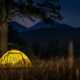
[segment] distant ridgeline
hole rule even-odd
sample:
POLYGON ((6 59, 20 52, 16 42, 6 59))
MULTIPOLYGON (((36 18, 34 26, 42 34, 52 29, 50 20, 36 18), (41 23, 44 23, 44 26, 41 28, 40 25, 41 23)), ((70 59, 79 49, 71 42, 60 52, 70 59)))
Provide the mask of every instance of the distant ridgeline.
POLYGON ((18 48, 25 52, 29 53, 30 52, 31 52, 36 55, 43 56, 43 57, 46 56, 54 56, 59 55, 59 56, 63 55, 65 56, 67 55, 68 43, 71 41, 73 41, 74 49, 74 53, 75 57, 79 56, 80 48, 79 50, 80 46, 80 28, 74 28, 70 26, 65 24, 61 24, 57 22, 51 23, 53 24, 48 24, 44 22, 40 22, 33 26, 29 28, 27 28, 24 26, 16 22, 12 21, 9 24, 9 43, 15 44, 11 46, 9 44, 9 48, 18 48), (18 31, 19 28, 23 30, 22 31, 18 31))

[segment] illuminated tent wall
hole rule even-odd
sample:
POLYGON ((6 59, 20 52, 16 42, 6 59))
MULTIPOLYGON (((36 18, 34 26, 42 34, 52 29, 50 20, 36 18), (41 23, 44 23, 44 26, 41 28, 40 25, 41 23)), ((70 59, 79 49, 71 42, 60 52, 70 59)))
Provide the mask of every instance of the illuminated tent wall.
POLYGON ((22 52, 18 50, 11 50, 7 52, 1 57, 0 62, 0 64, 4 66, 5 68, 5 66, 8 67, 19 67, 17 68, 22 67, 31 67, 32 66, 31 62, 27 56, 22 52))

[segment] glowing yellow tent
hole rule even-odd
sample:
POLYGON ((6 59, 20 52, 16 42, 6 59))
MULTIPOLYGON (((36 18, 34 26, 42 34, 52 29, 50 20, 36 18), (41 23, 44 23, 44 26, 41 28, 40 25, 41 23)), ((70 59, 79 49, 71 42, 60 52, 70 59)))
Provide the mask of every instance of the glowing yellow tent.
POLYGON ((8 67, 19 67, 17 68, 24 67, 31 67, 32 65, 32 64, 28 57, 22 52, 18 50, 11 50, 7 52, 2 56, 0 60, 0 64, 4 66, 5 68, 5 66, 8 67))

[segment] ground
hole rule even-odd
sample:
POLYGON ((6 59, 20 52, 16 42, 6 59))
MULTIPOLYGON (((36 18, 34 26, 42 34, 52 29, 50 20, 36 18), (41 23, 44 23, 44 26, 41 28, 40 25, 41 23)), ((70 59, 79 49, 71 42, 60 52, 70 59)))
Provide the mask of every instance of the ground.
POLYGON ((80 59, 75 59, 71 57, 69 57, 65 59, 63 58, 65 57, 56 57, 55 59, 51 58, 50 59, 42 60, 37 57, 33 57, 30 59, 33 65, 32 67, 28 68, 8 68, 6 69, 0 68, 0 75, 1 73, 0 78, 0 80, 80 80, 80 65, 79 61, 80 59))

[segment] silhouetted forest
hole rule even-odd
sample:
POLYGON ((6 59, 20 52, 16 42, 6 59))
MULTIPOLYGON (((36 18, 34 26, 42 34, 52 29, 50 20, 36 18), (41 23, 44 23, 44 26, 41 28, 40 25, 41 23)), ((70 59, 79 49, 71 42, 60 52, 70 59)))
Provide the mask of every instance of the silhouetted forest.
MULTIPOLYGON (((46 45, 47 46, 43 46, 39 41, 36 41, 31 44, 30 45, 22 40, 18 37, 18 32, 14 30, 9 26, 9 36, 8 34, 9 38, 8 41, 9 45, 8 43, 8 49, 18 49, 24 52, 30 57, 34 55, 39 57, 42 58, 47 58, 59 56, 59 57, 64 56, 66 58, 68 55, 68 49, 70 41, 68 41, 64 44, 60 43, 60 41, 56 40, 57 41, 51 40, 49 40, 46 45)), ((74 57, 79 57, 80 55, 80 49, 79 51, 80 45, 80 41, 76 41, 75 39, 71 42, 73 42, 73 51, 74 57)))

